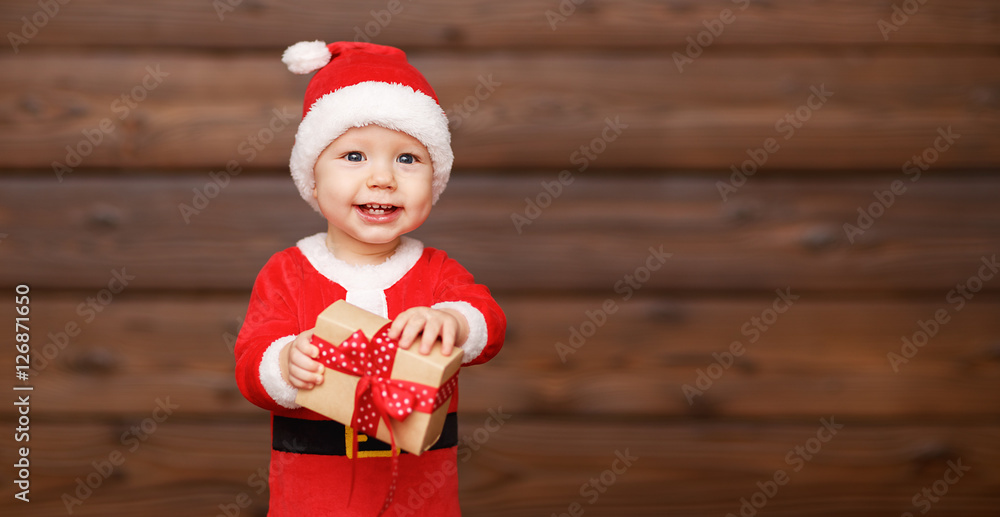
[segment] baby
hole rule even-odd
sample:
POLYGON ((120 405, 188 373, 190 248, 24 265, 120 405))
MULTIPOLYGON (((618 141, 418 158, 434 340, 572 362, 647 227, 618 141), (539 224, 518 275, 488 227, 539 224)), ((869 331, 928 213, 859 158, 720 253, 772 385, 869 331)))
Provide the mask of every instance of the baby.
MULTIPOLYGON (((322 383, 325 373, 310 339, 318 314, 333 302, 342 299, 394 321, 389 332, 402 349, 417 346, 420 353, 429 354, 432 344, 440 337, 444 355, 461 346, 465 365, 485 363, 503 346, 506 318, 486 287, 474 283, 472 275, 447 255, 404 235, 423 224, 447 183, 453 159, 447 119, 432 88, 399 49, 362 42, 301 42, 287 49, 282 60, 292 72, 303 74, 316 71, 306 90, 303 119, 299 126, 290 161, 291 174, 302 197, 327 220, 327 231, 300 240, 296 246, 273 255, 256 278, 247 315, 235 347, 237 383, 247 400, 273 413, 269 516, 378 515, 389 487, 391 453, 389 445, 360 434, 358 457, 352 457, 353 429, 299 406, 295 401, 298 390, 309 390, 322 383), (356 480, 349 505, 347 499, 353 476, 356 480)), ((456 454, 458 437, 455 392, 439 442, 419 456, 403 453, 399 458, 399 477, 388 515, 459 515, 456 454)))

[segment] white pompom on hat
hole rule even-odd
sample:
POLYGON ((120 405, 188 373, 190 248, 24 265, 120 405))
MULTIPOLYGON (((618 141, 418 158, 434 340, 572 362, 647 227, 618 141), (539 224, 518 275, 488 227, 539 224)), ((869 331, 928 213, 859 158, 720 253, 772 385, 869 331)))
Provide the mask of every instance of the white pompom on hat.
POLYGON ((407 62, 405 53, 397 48, 361 42, 335 42, 328 45, 320 40, 295 43, 284 52, 282 60, 293 73, 306 74, 317 71, 306 88, 302 121, 299 125, 290 159, 291 175, 303 199, 318 212, 319 208, 312 194, 315 186, 314 166, 320 154, 335 139, 351 128, 373 124, 405 133, 417 139, 428 149, 433 167, 432 192, 435 203, 447 185, 453 161, 448 120, 433 90, 422 74, 407 62))

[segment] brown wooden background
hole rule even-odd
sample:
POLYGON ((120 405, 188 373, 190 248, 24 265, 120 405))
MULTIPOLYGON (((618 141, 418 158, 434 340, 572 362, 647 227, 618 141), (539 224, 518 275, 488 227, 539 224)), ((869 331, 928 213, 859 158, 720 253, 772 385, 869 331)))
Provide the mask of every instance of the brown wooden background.
MULTIPOLYGON (((997 515, 1000 494, 1000 278, 990 281, 958 312, 948 292, 977 274, 982 260, 1000 253, 1000 9, 992 0, 927 1, 885 41, 877 23, 918 2, 751 0, 746 10, 731 1, 415 1, 387 2, 224 0, 222 18, 211 0, 70 1, 50 17, 36 0, 0 3, 1 32, 21 34, 26 19, 46 22, 27 42, 0 53, 0 282, 8 321, 15 285, 30 284, 35 375, 31 378, 31 503, 13 499, 15 408, 0 406, 3 441, 0 514, 41 516, 67 515, 63 499, 88 478, 100 484, 72 515, 216 516, 243 504, 240 515, 265 515, 266 496, 257 476, 268 455, 267 415, 244 401, 235 388, 231 350, 255 275, 269 255, 324 226, 295 193, 286 168, 295 122, 249 156, 244 145, 270 123, 275 109, 299 113, 306 79, 288 73, 278 59, 285 46, 303 39, 350 39, 367 28, 373 42, 402 46, 435 87, 454 124, 456 167, 450 186, 418 237, 448 251, 495 291, 511 322, 502 355, 462 376, 462 434, 473 441, 459 453, 463 509, 470 516, 579 514, 594 516, 734 515, 780 468, 791 477, 757 514, 763 516, 921 515, 920 490, 938 488, 929 516, 997 515), (782 148, 724 202, 716 185, 771 136, 782 148), (681 389, 738 339, 747 352, 690 405, 681 389), (951 319, 896 373, 886 357, 941 308, 951 319), (843 228, 897 179, 907 190, 852 245, 843 228), (680 73, 672 56, 729 7, 736 19, 680 73), (961 136, 916 183, 902 171, 903 165, 949 127, 961 136), (609 299, 619 310, 562 362, 555 347, 609 299), (187 223, 179 211, 232 159, 244 169, 187 223), (51 168, 107 118, 114 130, 60 182, 51 168), (806 102, 813 86, 835 92, 787 141, 774 123, 806 102), (753 343, 740 329, 771 306, 779 288, 801 297, 753 343), (573 181, 520 233, 511 221, 564 170, 573 181), (615 286, 660 247, 673 255, 627 301, 615 286), (593 501, 579 490, 627 450, 639 459, 593 501), (581 171, 578 150, 600 136, 608 117, 628 127, 581 171), (123 268, 135 278, 98 313, 84 306, 123 268), (168 74, 125 114, 120 100, 142 84, 149 67, 168 74), (821 417, 845 426, 815 453, 821 417), (971 468, 954 486, 938 480, 955 460, 971 468), (799 465, 786 456, 797 447, 813 447, 812 459, 799 465), (485 423, 493 410, 511 415, 499 429, 485 423), (157 400, 178 406, 160 423, 157 400), (500 84, 487 96, 476 86, 489 77, 500 84), (68 324, 80 333, 57 345, 68 324), (553 29, 545 12, 565 12, 553 29)), ((14 387, 12 346, 4 345, 1 374, 14 387)))

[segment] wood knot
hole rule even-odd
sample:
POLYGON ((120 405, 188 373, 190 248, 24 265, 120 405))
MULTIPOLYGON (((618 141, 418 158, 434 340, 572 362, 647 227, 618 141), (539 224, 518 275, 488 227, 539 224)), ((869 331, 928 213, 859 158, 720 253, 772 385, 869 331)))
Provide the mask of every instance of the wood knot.
POLYGON ((914 453, 911 460, 913 464, 913 470, 917 474, 929 469, 936 469, 942 463, 959 458, 958 452, 949 444, 935 441, 924 445, 914 453))
POLYGON ((30 114, 36 116, 41 114, 44 110, 44 103, 37 97, 33 95, 27 95, 21 99, 20 104, 21 109, 30 114))
POLYGON ((69 363, 70 369, 79 373, 95 375, 108 375, 118 368, 118 360, 114 352, 105 348, 98 347, 89 349, 73 358, 69 363))
POLYGON ((738 224, 749 223, 759 218, 760 211, 760 207, 755 204, 751 204, 743 202, 739 202, 727 205, 724 215, 725 218, 738 224))
POLYGON ((661 301, 651 305, 645 312, 646 318, 658 323, 673 324, 682 323, 686 318, 685 312, 681 304, 676 302, 661 301))
POLYGON ((88 217, 88 223, 93 227, 100 230, 110 230, 115 229, 120 226, 121 220, 121 212, 116 208, 109 205, 99 205, 92 209, 88 217))
POLYGON ((832 247, 838 242, 838 236, 835 230, 826 226, 813 227, 805 231, 801 237, 800 242, 804 248, 810 251, 815 252, 823 251, 832 247))
POLYGON ((216 396, 219 401, 225 404, 231 404, 243 400, 243 397, 237 386, 227 383, 227 384, 216 386, 214 390, 216 396))
POLYGON ((441 30, 441 37, 445 43, 453 45, 460 45, 465 43, 466 37, 464 31, 455 25, 446 25, 441 30))

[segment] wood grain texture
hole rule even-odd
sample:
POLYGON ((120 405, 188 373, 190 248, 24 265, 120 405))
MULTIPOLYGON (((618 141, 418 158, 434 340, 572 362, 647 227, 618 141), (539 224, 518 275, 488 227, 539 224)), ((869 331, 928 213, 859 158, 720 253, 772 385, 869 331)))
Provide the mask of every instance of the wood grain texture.
MULTIPOLYGON (((916 301, 829 299, 807 292, 787 307, 775 295, 717 299, 660 296, 641 293, 632 298, 503 296, 499 299, 511 323, 503 352, 487 365, 466 370, 461 379, 462 410, 480 413, 497 406, 520 415, 701 417, 767 420, 833 414, 876 421, 888 419, 995 421, 1000 415, 995 393, 1000 389, 999 324, 992 316, 1000 309, 996 296, 974 298, 958 312, 941 298, 916 301), (927 342, 894 367, 888 353, 903 354, 903 337, 912 339, 940 308, 950 315, 927 342), (737 341, 743 354, 725 358, 737 341), (573 328, 587 337, 573 337, 573 328), (604 314, 609 301, 614 312, 604 314)), ((90 415, 143 415, 168 398, 188 417, 263 415, 236 390, 232 349, 249 294, 221 296, 135 295, 124 293, 89 321, 78 312, 83 297, 35 295, 35 338, 33 414, 54 418, 75 418, 90 415), (60 335, 71 322, 80 329, 75 336, 60 335)), ((14 408, 6 407, 0 413, 10 415, 14 408)))
MULTIPOLYGON (((669 55, 591 53, 572 55, 538 53, 527 55, 418 53, 412 60, 434 86, 454 128, 453 142, 459 168, 500 170, 542 168, 613 172, 625 169, 686 169, 730 171, 771 138, 779 147, 765 156, 764 170, 809 170, 877 169, 900 170, 904 163, 934 144, 940 130, 951 128, 960 137, 932 161, 935 169, 988 167, 1000 162, 1000 118, 997 111, 1000 58, 990 54, 850 52, 827 55, 703 56, 680 73, 669 55), (813 92, 824 91, 825 103, 813 92)), ((287 72, 276 56, 257 54, 220 57, 174 53, 70 53, 78 66, 65 68, 66 53, 45 52, 38 55, 6 56, 0 62, 7 71, 0 85, 0 168, 34 168, 45 177, 56 177, 54 162, 67 166, 63 179, 99 168, 221 169, 231 160, 243 168, 286 168, 300 111, 306 79, 287 72)))
MULTIPOLYGON (((503 425, 488 433, 481 418, 462 418, 459 433, 470 444, 460 447, 458 455, 463 509, 467 514, 489 516, 562 513, 576 501, 591 515, 720 515, 739 512, 740 498, 749 498, 780 469, 790 478, 765 507, 769 515, 882 515, 913 511, 912 496, 941 478, 950 460, 971 468, 934 507, 935 515, 982 515, 995 503, 1000 480, 998 468, 1000 429, 993 425, 962 425, 874 426, 829 414, 824 418, 837 433, 832 436, 820 419, 802 418, 785 423, 755 424, 736 422, 685 424, 662 422, 564 421, 526 418, 514 413, 503 425), (581 492, 581 486, 603 475, 606 483, 596 499, 581 492), (632 458, 627 468, 616 453, 632 458), (613 467, 620 471, 613 476, 603 472, 613 467), (800 446, 809 460, 794 451, 800 446)), ((73 515, 214 515, 244 493, 252 515, 258 515, 267 499, 258 470, 266 465, 269 429, 267 422, 192 422, 173 417, 162 422, 138 444, 120 435, 138 422, 58 424, 42 423, 35 433, 33 496, 29 516, 66 514, 61 495, 75 491, 78 478, 85 478, 117 451, 120 464, 83 504, 73 508, 73 515)), ((0 506, 5 512, 24 508, 5 496, 0 506)))
MULTIPOLYGON (((559 185, 557 172, 513 176, 471 175, 457 170, 447 192, 416 236, 453 256, 496 292, 584 291, 612 295, 651 258, 650 247, 672 254, 654 274, 639 272, 644 290, 752 291, 768 292, 789 286, 799 291, 886 293, 920 292, 941 300, 958 284, 976 276, 982 260, 1000 252, 1000 214, 994 209, 1000 182, 989 175, 925 175, 915 183, 903 174, 802 179, 763 175, 752 177, 723 203, 716 184, 727 177, 682 175, 593 177, 586 175, 569 176, 571 183, 559 185), (890 209, 879 212, 874 192, 885 192, 899 179, 907 190, 893 199, 890 209), (880 214, 861 235, 846 233, 844 224, 858 225, 859 209, 880 214), (553 201, 543 185, 555 184, 563 189, 553 201)), ((0 179, 0 223, 9 235, 0 247, 0 285, 30 282, 35 288, 100 290, 121 267, 136 277, 129 290, 190 289, 249 290, 259 269, 272 254, 325 227, 323 220, 309 210, 286 177, 236 176, 221 190, 207 174, 175 176, 76 177, 59 184, 47 179, 0 179), (216 197, 197 204, 195 190, 204 192, 209 184, 216 197), (186 218, 179 208, 182 204, 200 209, 186 218)), ((982 288, 990 292, 1000 288, 1000 282, 984 282, 982 288)))
MULTIPOLYGON (((1000 4, 991 0, 931 1, 899 20, 914 0, 758 1, 705 0, 317 1, 231 0, 123 1, 13 0, 0 4, 0 25, 9 47, 0 62, 0 290, 30 284, 33 355, 31 443, 0 437, 0 462, 13 466, 18 446, 31 445, 32 503, 17 502, 11 482, 0 486, 0 516, 234 516, 266 516, 267 413, 247 403, 235 386, 232 350, 254 277, 269 255, 326 226, 298 197, 285 172, 308 78, 289 74, 278 58, 285 47, 301 39, 351 40, 367 31, 375 43, 400 46, 434 86, 451 123, 457 167, 448 190, 416 237, 458 259, 492 290, 509 318, 507 343, 497 359, 462 374, 460 470, 465 516, 734 516, 780 469, 790 476, 757 516, 992 516, 1000 505, 1000 283, 990 266, 1000 249, 1000 53, 1000 4), (779 146, 745 183, 719 188, 770 137, 779 146), (971 468, 928 509, 916 503, 957 461, 971 468), (81 505, 67 509, 64 498, 105 469, 108 475, 81 505), (26 22, 44 17, 44 26, 26 42, 11 42, 26 22), (67 145, 86 155, 58 177, 52 163, 67 161, 67 145), (914 183, 907 162, 921 154, 931 167, 914 183), (823 418, 843 425, 829 441, 820 441, 823 418), (616 454, 628 451, 635 464, 615 474, 616 454), (816 90, 833 93, 821 107, 807 107, 816 90), (233 178, 218 174, 228 163, 244 172, 233 178), (784 312, 777 290, 797 299, 784 312), (735 11, 732 24, 716 22, 724 9, 735 11), (796 447, 805 447, 811 459, 797 463, 796 447), (586 493, 590 480, 611 485, 586 493), (886 197, 897 179, 905 192, 886 197), (900 24, 886 34, 880 20, 900 24)), ((15 405, 0 406, 0 427, 15 429, 15 405)), ((0 353, 0 371, 10 373, 15 358, 0 353)), ((12 297, 2 296, 0 314, 11 314, 12 297)))
MULTIPOLYGON (((126 46, 237 49, 260 48, 281 49, 310 35, 322 35, 327 40, 365 40, 402 47, 465 49, 637 49, 657 48, 684 51, 685 38, 706 30, 702 22, 717 20, 724 9, 731 9, 735 17, 714 42, 718 47, 781 45, 917 44, 994 45, 1000 43, 997 6, 988 0, 962 0, 925 4, 885 39, 877 21, 892 22, 892 3, 875 3, 859 0, 813 3, 791 1, 751 2, 725 0, 654 2, 642 0, 590 0, 586 2, 518 0, 498 4, 483 0, 464 2, 441 0, 388 2, 384 0, 323 2, 316 0, 288 3, 269 0, 225 3, 194 0, 174 1, 158 0, 139 4, 121 0, 84 3, 63 8, 24 49, 49 46, 126 46)), ((5 3, 0 10, 4 33, 21 29, 20 17, 31 17, 39 8, 36 2, 21 0, 5 3)))

